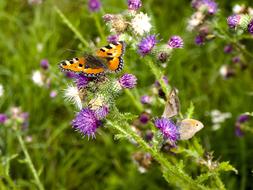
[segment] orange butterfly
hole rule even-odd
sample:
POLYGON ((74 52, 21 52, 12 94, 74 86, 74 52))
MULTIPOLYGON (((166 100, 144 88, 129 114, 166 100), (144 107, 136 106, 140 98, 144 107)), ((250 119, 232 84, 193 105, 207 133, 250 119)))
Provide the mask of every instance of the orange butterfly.
POLYGON ((69 71, 77 73, 81 73, 88 77, 95 77, 103 74, 107 72, 117 72, 123 69, 123 59, 122 57, 124 53, 125 47, 125 43, 121 41, 120 41, 115 43, 111 43, 108 45, 103 47, 98 50, 97 51, 95 56, 87 54, 82 57, 78 58, 74 58, 69 60, 65 60, 60 62, 59 67, 64 71, 69 71))

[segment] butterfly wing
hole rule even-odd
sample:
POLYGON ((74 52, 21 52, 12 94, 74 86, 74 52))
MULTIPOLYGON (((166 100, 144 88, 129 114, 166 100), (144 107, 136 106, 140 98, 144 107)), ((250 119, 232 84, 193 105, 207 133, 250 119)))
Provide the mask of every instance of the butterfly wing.
POLYGON ((200 121, 193 119, 185 119, 183 120, 177 124, 179 133, 180 135, 180 140, 187 140, 193 137, 197 132, 201 130, 204 126, 200 121))
POLYGON ((162 116, 166 118, 170 118, 175 116, 178 115, 178 114, 180 110, 180 102, 177 94, 177 90, 176 89, 172 89, 170 93, 167 98, 166 105, 165 103, 165 108, 162 116))
POLYGON ((85 74, 83 75, 90 77, 94 77, 98 76, 102 74, 106 71, 106 67, 104 62, 101 60, 91 55, 85 55, 84 57, 78 58, 74 58, 69 60, 65 60, 60 63, 59 66, 63 71, 69 71, 79 73, 85 74))
POLYGON ((124 53, 125 47, 125 43, 121 41, 114 43, 110 43, 110 44, 99 49, 96 54, 99 58, 102 58, 106 60, 107 66, 110 71, 117 72, 121 70, 122 70, 123 66, 123 58, 122 58, 124 53))

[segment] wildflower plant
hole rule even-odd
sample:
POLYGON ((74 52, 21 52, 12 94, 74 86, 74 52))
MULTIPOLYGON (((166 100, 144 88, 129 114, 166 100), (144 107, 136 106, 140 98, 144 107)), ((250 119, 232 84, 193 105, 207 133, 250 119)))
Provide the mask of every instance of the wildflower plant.
MULTIPOLYGON (((103 38, 104 34, 100 31, 103 42, 107 39, 110 42, 124 41, 126 43, 125 64, 127 68, 135 68, 131 60, 131 54, 136 54, 139 58, 139 62, 146 65, 146 69, 150 71, 155 79, 154 84, 150 86, 151 92, 147 92, 148 96, 145 95, 141 98, 135 98, 134 92, 138 93, 138 74, 135 75, 125 72, 125 68, 119 73, 106 74, 98 77, 88 77, 80 73, 74 73, 73 82, 65 91, 65 97, 76 105, 77 111, 76 115, 72 122, 72 127, 84 137, 95 138, 98 131, 105 127, 113 131, 116 139, 125 139, 137 146, 143 151, 133 158, 138 164, 147 162, 141 171, 148 170, 151 160, 156 160, 161 166, 161 170, 166 181, 171 184, 180 188, 195 189, 225 189, 220 177, 220 172, 225 171, 237 171, 227 162, 223 162, 213 161, 213 157, 211 153, 206 156, 205 151, 197 138, 193 137, 199 130, 203 128, 203 124, 199 121, 192 119, 194 107, 192 104, 185 113, 187 114, 182 114, 179 110, 178 99, 177 95, 173 94, 175 87, 172 87, 164 73, 164 71, 174 51, 180 51, 184 46, 184 41, 180 36, 173 34, 167 37, 167 42, 163 42, 162 38, 156 31, 151 18, 147 13, 141 11, 143 3, 139 0, 127 0, 128 9, 121 13, 115 14, 108 13, 103 16, 103 20, 108 29, 109 33, 107 38, 103 38), (116 101, 124 91, 131 101, 127 104, 133 104, 139 112, 135 113, 121 113, 117 105, 116 101), (199 168, 200 173, 194 175, 187 165, 193 165, 199 168), (160 110, 164 110, 163 114, 155 109, 156 106, 160 107, 160 110), (144 125, 148 127, 144 129, 140 128, 144 125), (192 157, 192 161, 187 160, 192 157), (164 147, 167 147, 164 152, 164 147)), ((198 0, 193 2, 193 6, 197 12, 191 19, 199 18, 198 23, 190 22, 192 24, 191 29, 197 29, 206 40, 209 33, 202 26, 203 21, 215 15, 217 11, 217 4, 212 0, 198 0)), ((57 12, 67 26, 71 29, 87 49, 89 44, 82 36, 80 32, 73 26, 60 9, 56 8, 57 12)), ((100 21, 97 24, 101 30, 100 21)))

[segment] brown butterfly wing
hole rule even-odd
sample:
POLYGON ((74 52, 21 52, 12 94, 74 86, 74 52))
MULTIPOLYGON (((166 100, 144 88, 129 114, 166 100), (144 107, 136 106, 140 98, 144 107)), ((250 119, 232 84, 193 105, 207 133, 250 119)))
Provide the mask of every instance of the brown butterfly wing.
POLYGON ((178 115, 178 114, 180 110, 180 103, 177 93, 176 89, 172 89, 170 93, 167 98, 166 105, 165 103, 165 108, 162 116, 166 118, 170 118, 175 116, 178 115))

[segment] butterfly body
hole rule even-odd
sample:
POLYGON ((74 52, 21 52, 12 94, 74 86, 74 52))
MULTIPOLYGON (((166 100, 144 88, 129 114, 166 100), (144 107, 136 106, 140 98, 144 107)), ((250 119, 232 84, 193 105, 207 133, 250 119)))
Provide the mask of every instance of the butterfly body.
POLYGON ((69 71, 77 73, 81 73, 86 76, 89 77, 96 77, 100 75, 102 75, 107 72, 117 72, 123 69, 123 59, 122 57, 124 53, 125 46, 124 42, 119 41, 121 42, 112 43, 108 45, 101 48, 97 51, 95 56, 87 54, 82 57, 78 58, 74 58, 69 60, 65 60, 60 63, 59 66, 63 71, 69 71))

